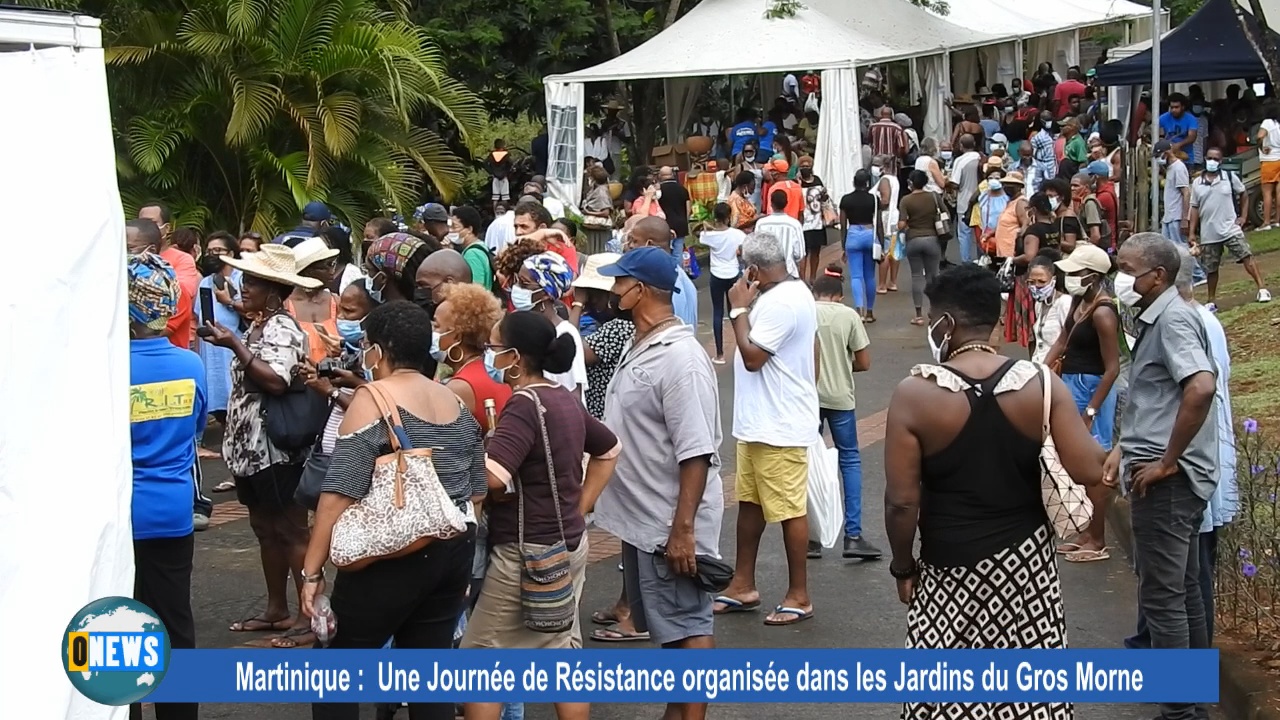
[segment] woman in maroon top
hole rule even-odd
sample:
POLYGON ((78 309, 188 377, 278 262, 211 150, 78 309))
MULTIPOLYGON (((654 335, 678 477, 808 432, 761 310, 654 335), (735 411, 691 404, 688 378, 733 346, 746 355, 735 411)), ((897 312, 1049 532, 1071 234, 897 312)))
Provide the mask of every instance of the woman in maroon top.
MULTIPOLYGON (((571 555, 570 568, 576 602, 580 600, 588 553, 585 518, 612 474, 621 448, 616 437, 604 424, 590 416, 580 400, 543 374, 568 371, 577 351, 572 335, 558 335, 552 323, 535 310, 507 314, 493 330, 487 349, 492 351, 493 364, 514 391, 487 446, 486 463, 492 506, 489 513, 489 564, 479 597, 461 644, 462 648, 581 648, 581 630, 576 619, 571 629, 556 633, 537 632, 525 626, 521 599, 522 553, 536 554, 563 540, 571 555), (524 515, 522 549, 518 509, 522 504, 524 515), (584 472, 582 454, 591 456, 584 472), (552 463, 548 463, 545 447, 549 447, 552 463), (549 471, 549 464, 554 466, 554 479, 549 471)), ((588 703, 557 703, 558 720, 585 720, 590 716, 588 703)), ((466 715, 473 720, 499 720, 502 704, 469 704, 466 715)))
POLYGON ((481 285, 450 283, 444 286, 445 299, 436 309, 433 324, 434 334, 433 351, 438 362, 448 366, 453 374, 446 384, 472 412, 487 437, 490 429, 485 409, 485 400, 495 400, 495 417, 501 413, 512 393, 511 387, 492 379, 487 372, 484 361, 484 348, 492 329, 502 317, 502 310, 496 297, 481 285))

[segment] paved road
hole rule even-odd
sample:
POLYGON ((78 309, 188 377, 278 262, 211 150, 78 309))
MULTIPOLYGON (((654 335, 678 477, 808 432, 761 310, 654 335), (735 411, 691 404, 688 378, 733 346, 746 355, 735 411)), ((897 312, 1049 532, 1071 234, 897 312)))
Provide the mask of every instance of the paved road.
MULTIPOLYGON (((731 616, 717 622, 717 642, 721 647, 784 648, 900 647, 904 639, 905 609, 898 601, 886 562, 865 563, 830 557, 811 563, 809 576, 816 617, 795 627, 765 628, 758 614, 731 616)), ((923 328, 907 324, 911 316, 909 282, 905 269, 900 291, 877 297, 877 323, 868 327, 872 340, 873 369, 857 377, 863 452, 865 537, 887 550, 883 520, 882 433, 875 432, 895 386, 913 364, 929 359, 923 328)), ((228 622, 255 614, 264 601, 257 549, 245 519, 236 517, 230 497, 223 495, 214 516, 228 520, 198 536, 193 598, 201 647, 231 647, 251 638, 226 631, 228 622)), ((1062 567, 1070 642, 1074 647, 1116 647, 1134 625, 1136 600, 1133 576, 1121 557, 1109 561, 1062 567)), ((760 705, 712 708, 717 717, 770 720, 784 714, 793 717, 831 719, 851 717, 850 708, 830 705, 790 706, 760 705)), ((766 605, 779 601, 785 589, 786 568, 778 528, 767 531, 759 563, 759 584, 766 605)), ((622 583, 614 558, 601 558, 589 568, 583 607, 584 621, 592 610, 612 604, 622 583)), ((204 718, 293 720, 310 717, 306 707, 247 705, 207 705, 201 710, 204 718)), ((723 453, 726 479, 734 473, 733 439, 728 435, 732 414, 732 365, 719 367, 722 410, 726 431, 723 453)), ((1151 707, 1078 706, 1076 716, 1081 720, 1134 720, 1153 716, 1151 707)), ((660 716, 659 707, 639 705, 596 706, 592 716, 609 720, 647 720, 660 716)), ((852 717, 897 718, 898 706, 875 705, 853 709, 852 717)), ((721 548, 730 559, 733 555, 736 510, 727 509, 721 548)), ((226 477, 226 469, 213 461, 206 466, 206 488, 226 477)), ((704 290, 700 332, 711 345, 709 300, 704 290)), ((529 707, 530 720, 555 717, 549 708, 529 707)))

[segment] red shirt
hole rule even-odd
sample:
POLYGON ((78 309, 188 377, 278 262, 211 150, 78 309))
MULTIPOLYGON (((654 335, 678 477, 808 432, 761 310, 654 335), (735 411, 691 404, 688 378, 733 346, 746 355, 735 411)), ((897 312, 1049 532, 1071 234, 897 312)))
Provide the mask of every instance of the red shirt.
POLYGON ((482 360, 476 360, 465 365, 456 372, 451 379, 463 381, 470 386, 475 397, 475 407, 472 411, 482 430, 486 435, 490 430, 484 406, 486 399, 493 399, 495 404, 495 417, 500 417, 503 410, 513 393, 512 389, 505 384, 496 382, 488 375, 482 360))
POLYGON ((1082 99, 1086 91, 1086 86, 1080 81, 1068 79, 1058 84, 1054 92, 1054 100, 1058 118, 1064 118, 1068 113, 1070 109, 1070 105, 1069 101, 1071 96, 1080 96, 1082 99))
POLYGON ((765 185, 762 192, 762 203, 766 209, 765 215, 772 210, 770 197, 774 191, 781 190, 787 193, 787 204, 784 210, 786 214, 791 216, 803 223, 803 212, 805 205, 805 193, 799 183, 791 180, 783 180, 774 183, 765 185))
POLYGON ((192 256, 175 247, 171 246, 160 253, 161 257, 174 268, 180 289, 176 312, 165 326, 169 332, 169 340, 179 348, 190 349, 193 341, 194 325, 194 304, 201 278, 192 256))

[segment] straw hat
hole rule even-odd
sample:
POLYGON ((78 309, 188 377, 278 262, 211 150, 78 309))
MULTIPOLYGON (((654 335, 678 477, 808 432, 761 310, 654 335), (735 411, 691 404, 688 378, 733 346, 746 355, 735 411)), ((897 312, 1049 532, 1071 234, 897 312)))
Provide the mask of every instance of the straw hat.
POLYGON ((1021 186, 1025 186, 1025 179, 1022 172, 1015 170, 1006 174, 1001 183, 1005 185, 1014 184, 1021 186))
POLYGON ((573 281, 572 288, 596 289, 610 292, 614 284, 614 278, 601 275, 599 271, 601 267, 617 262, 621 255, 616 253, 597 253, 589 256, 578 278, 573 281))
POLYGON ((262 246, 260 251, 255 253, 244 253, 240 259, 222 255, 223 262, 242 271, 246 274, 259 278, 306 289, 316 289, 324 284, 319 280, 298 275, 294 251, 281 244, 271 243, 262 246))
POLYGON ((336 257, 340 251, 329 247, 321 237, 313 237, 298 244, 292 249, 295 259, 295 271, 300 273, 312 265, 336 257))

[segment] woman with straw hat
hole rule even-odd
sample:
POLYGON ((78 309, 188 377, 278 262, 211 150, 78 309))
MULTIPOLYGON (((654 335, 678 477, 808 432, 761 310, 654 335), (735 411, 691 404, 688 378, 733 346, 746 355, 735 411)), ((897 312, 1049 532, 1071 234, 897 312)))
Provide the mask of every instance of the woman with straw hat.
POLYGON ((341 351, 341 339, 337 327, 338 297, 327 288, 337 274, 337 258, 339 251, 330 247, 322 237, 312 237, 293 247, 296 271, 299 276, 320 280, 321 286, 314 288, 297 287, 285 301, 285 310, 298 321, 308 339, 309 349, 308 356, 312 363, 318 363, 330 355, 338 355, 341 351))
POLYGON ((301 592, 301 568, 309 537, 307 511, 292 499, 302 472, 305 450, 279 449, 267 434, 262 405, 263 392, 278 395, 287 392, 307 356, 307 335, 285 309, 286 301, 295 288, 317 289, 323 281, 297 274, 294 251, 280 244, 266 244, 256 253, 243 253, 240 259, 223 255, 222 261, 242 271, 241 300, 246 316, 254 319, 244 336, 222 325, 210 322, 207 342, 233 351, 231 395, 228 402, 223 457, 236 482, 237 499, 248 509, 251 526, 259 542, 267 591, 266 610, 230 626, 232 632, 287 631, 272 641, 278 647, 293 647, 306 641, 310 622, 300 615, 291 621, 288 604, 287 579, 291 574, 301 592))

